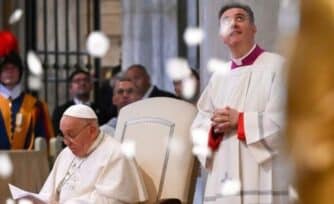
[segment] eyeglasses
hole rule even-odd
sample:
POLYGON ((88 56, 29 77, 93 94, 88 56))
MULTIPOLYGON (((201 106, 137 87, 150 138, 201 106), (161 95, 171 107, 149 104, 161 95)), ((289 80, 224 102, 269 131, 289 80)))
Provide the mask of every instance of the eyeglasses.
POLYGON ((131 87, 130 89, 119 89, 116 91, 117 95, 121 95, 125 94, 125 93, 129 95, 135 92, 134 91, 131 87))
POLYGON ((91 125, 89 124, 91 123, 87 123, 86 125, 81 128, 80 129, 76 134, 72 134, 70 135, 62 133, 64 134, 64 141, 65 143, 69 142, 73 142, 80 136, 83 131, 84 130, 91 125))
POLYGON ((86 77, 84 78, 80 78, 74 79, 73 78, 72 83, 76 83, 77 84, 81 82, 88 83, 91 81, 90 78, 86 77))
POLYGON ((240 22, 238 23, 243 22, 245 22, 248 18, 248 16, 243 14, 238 14, 232 17, 233 16, 226 16, 222 18, 222 22, 230 21, 234 20, 234 22, 240 22))

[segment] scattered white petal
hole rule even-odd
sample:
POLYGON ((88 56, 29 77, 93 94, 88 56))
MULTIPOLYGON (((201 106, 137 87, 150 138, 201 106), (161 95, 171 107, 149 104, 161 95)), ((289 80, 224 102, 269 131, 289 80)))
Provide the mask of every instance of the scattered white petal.
POLYGON ((12 24, 10 25, 14 24, 20 20, 23 15, 23 10, 21 9, 16 9, 11 15, 9 19, 9 24, 12 24))
POLYGON ((220 24, 220 34, 224 37, 226 37, 231 34, 234 23, 234 20, 232 19, 224 19, 226 20, 222 20, 220 24))
POLYGON ((110 80, 112 77, 112 71, 108 70, 105 75, 105 79, 106 79, 110 80))
POLYGON ((87 39, 86 45, 89 54, 94 57, 101 57, 105 56, 108 50, 110 45, 108 37, 103 33, 98 31, 93 31, 95 32, 91 32, 87 39))
POLYGON ((187 60, 186 60, 182 58, 172 58, 167 61, 167 73, 169 77, 173 80, 181 80, 191 75, 191 71, 188 64, 187 60))
POLYGON ((299 199, 298 193, 296 191, 292 186, 289 186, 289 200, 293 202, 290 203, 293 203, 299 199))
POLYGON ((30 75, 28 78, 28 86, 30 90, 40 90, 42 87, 42 78, 40 76, 36 76, 30 75))
POLYGON ((170 148, 172 152, 176 153, 176 155, 178 155, 182 156, 184 148, 183 147, 182 141, 179 139, 177 138, 179 137, 173 137, 170 142, 170 148))
POLYGON ((43 73, 42 64, 40 60, 36 54, 32 51, 29 51, 27 55, 27 62, 30 72, 35 75, 41 75, 43 73))
POLYGON ((226 196, 235 195, 239 193, 240 193, 241 187, 240 181, 238 180, 227 179, 227 180, 222 183, 222 187, 221 192, 223 196, 226 196))
POLYGON ((197 83, 196 79, 195 79, 192 77, 188 77, 182 80, 182 96, 187 99, 191 99, 195 94, 196 93, 197 83))
POLYGON ((201 145, 206 146, 207 144, 208 134, 207 130, 206 132, 203 128, 194 128, 194 130, 193 128, 191 132, 192 140, 192 141, 194 145, 201 145))
POLYGON ((207 146, 199 145, 195 145, 194 147, 193 145, 192 153, 197 156, 202 157, 209 157, 207 158, 211 157, 212 153, 212 152, 207 146))
POLYGON ((12 163, 8 155, 4 153, 0 153, 0 177, 5 178, 9 178, 7 177, 11 176, 13 169, 12 163))
POLYGON ((30 200, 26 199, 20 199, 18 203, 19 204, 32 204, 34 203, 30 200))
POLYGON ((204 31, 202 29, 194 27, 190 27, 186 29, 183 36, 185 41, 187 45, 192 46, 200 44, 203 41, 204 37, 204 31))
POLYGON ((125 155, 129 158, 133 158, 135 154, 136 151, 135 146, 135 142, 133 141, 127 140, 129 141, 124 141, 121 146, 121 149, 124 155, 125 155))
POLYGON ((229 72, 230 70, 230 66, 229 68, 228 63, 219 59, 213 58, 211 58, 208 62, 207 67, 208 71, 214 73, 212 72, 217 72, 221 74, 225 74, 229 72))
POLYGON ((15 204, 15 201, 13 199, 9 198, 6 200, 6 204, 15 204))

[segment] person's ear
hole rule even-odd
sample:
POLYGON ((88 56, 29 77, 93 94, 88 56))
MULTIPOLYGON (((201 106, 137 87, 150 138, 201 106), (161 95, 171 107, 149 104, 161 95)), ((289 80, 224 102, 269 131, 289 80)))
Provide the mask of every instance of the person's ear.
POLYGON ((257 30, 257 28, 255 24, 252 24, 252 29, 254 34, 256 34, 257 30))
POLYGON ((113 94, 112 99, 112 104, 115 105, 117 104, 117 98, 116 94, 117 93, 113 94))

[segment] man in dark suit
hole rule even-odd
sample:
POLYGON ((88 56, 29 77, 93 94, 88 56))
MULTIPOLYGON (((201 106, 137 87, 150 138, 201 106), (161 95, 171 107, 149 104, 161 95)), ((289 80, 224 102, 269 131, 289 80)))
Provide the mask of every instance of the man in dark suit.
POLYGON ((88 105, 95 111, 98 116, 99 124, 102 124, 106 122, 110 119, 111 115, 110 111, 104 110, 99 106, 95 103, 90 100, 90 94, 92 90, 93 86, 92 80, 89 72, 81 69, 77 69, 70 75, 69 80, 69 89, 72 99, 61 105, 55 108, 52 116, 52 120, 56 136, 62 133, 59 129, 59 123, 63 113, 66 109, 72 105, 79 104, 83 104, 88 105))
POLYGON ((138 90, 139 93, 142 97, 142 99, 153 97, 169 97, 178 98, 173 94, 171 93, 160 89, 154 85, 151 84, 151 80, 149 75, 146 69, 143 65, 137 64, 133 64, 135 65, 132 65, 127 69, 125 73, 125 77, 131 80, 135 85, 138 90))

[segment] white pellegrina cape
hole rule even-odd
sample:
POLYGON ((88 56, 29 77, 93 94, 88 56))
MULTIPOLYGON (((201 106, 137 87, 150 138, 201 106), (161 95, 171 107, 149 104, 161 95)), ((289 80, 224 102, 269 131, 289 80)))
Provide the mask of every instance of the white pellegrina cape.
MULTIPOLYGON (((204 203, 209 204, 288 204, 288 188, 289 180, 287 176, 287 169, 280 155, 281 136, 285 96, 284 83, 282 77, 282 70, 283 58, 275 53, 263 52, 255 61, 252 65, 240 67, 236 69, 231 70, 226 73, 214 73, 198 102, 198 107, 199 111, 193 123, 192 128, 204 128, 208 133, 211 125, 210 118, 214 110, 228 106, 244 113, 244 128, 246 139, 246 143, 238 140, 236 131, 224 135, 219 147, 217 151, 213 153, 212 160, 212 168, 208 175, 205 193, 204 203), (241 189, 232 195, 224 194, 222 190, 227 181, 240 182, 241 189)), ((199 158, 204 167, 207 160, 203 158, 199 158)), ((226 64, 229 70, 230 64, 226 64)))

